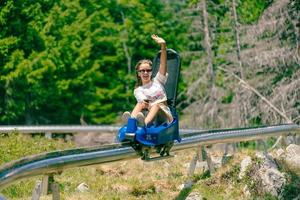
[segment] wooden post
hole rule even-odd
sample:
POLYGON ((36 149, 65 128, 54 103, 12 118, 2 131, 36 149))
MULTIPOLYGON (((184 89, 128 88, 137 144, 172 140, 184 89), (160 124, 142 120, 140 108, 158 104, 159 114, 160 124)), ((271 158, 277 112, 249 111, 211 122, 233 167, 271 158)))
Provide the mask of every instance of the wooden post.
POLYGON ((192 177, 194 174, 195 169, 198 161, 202 161, 203 159, 202 153, 203 149, 203 146, 198 146, 200 147, 197 147, 195 155, 191 161, 189 167, 187 174, 188 178, 188 179, 184 184, 184 188, 188 188, 192 187, 193 184, 192 177))
POLYGON ((43 175, 41 186, 41 195, 47 195, 49 190, 49 175, 45 175, 44 177, 43 175))
POLYGON ((45 135, 46 138, 48 139, 52 139, 52 133, 50 132, 46 132, 45 135))
POLYGON ((36 183, 34 190, 33 188, 32 196, 31 200, 39 200, 42 192, 42 181, 38 180, 36 183))
POLYGON ((215 168, 213 163, 212 160, 210 153, 209 154, 206 150, 205 152, 207 163, 210 173, 211 174, 215 173, 215 168))
POLYGON ((52 194, 53 200, 60 200, 60 195, 59 184, 57 182, 53 182, 51 185, 52 194))
POLYGON ((203 160, 202 153, 202 146, 198 146, 200 147, 197 147, 196 153, 192 160, 191 160, 188 172, 187 174, 189 178, 190 177, 193 176, 196 166, 198 161, 202 161, 203 160))

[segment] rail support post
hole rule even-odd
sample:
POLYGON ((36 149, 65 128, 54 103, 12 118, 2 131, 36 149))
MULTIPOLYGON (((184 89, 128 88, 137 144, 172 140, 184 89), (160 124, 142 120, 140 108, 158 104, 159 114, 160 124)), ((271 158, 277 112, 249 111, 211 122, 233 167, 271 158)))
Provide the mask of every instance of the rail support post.
POLYGON ((211 153, 205 150, 206 151, 204 151, 208 167, 208 168, 210 172, 210 174, 214 174, 215 172, 215 166, 212 160, 212 156, 211 153))
POLYGON ((39 200, 42 193, 42 181, 39 180, 37 181, 32 193, 32 197, 31 200, 39 200))
POLYGON ((46 132, 45 134, 45 138, 50 139, 52 139, 53 135, 52 136, 52 132, 46 132))
POLYGON ((189 167, 188 172, 187 176, 188 174, 188 178, 189 177, 193 176, 198 160, 199 162, 203 161, 202 150, 203 152, 203 148, 204 147, 200 146, 198 147, 197 147, 195 155, 191 161, 189 167))
POLYGON ((54 174, 52 174, 48 176, 48 187, 47 194, 51 194, 52 192, 52 199, 55 200, 60 200, 60 196, 59 185, 55 180, 54 178, 54 174))
MULTIPOLYGON (((53 176, 51 175, 44 175, 41 182, 41 195, 47 195, 49 190, 49 176, 53 176)), ((52 178, 53 180, 53 177, 52 178)))
POLYGON ((184 184, 183 188, 190 188, 193 184, 192 177, 194 174, 197 164, 198 160, 199 162, 203 161, 203 155, 202 157, 203 150, 204 152, 203 146, 198 146, 196 150, 195 156, 193 158, 190 163, 189 168, 187 173, 188 179, 184 184))
POLYGON ((53 200, 60 200, 60 195, 59 184, 57 182, 53 182, 52 184, 51 182, 52 197, 53 200))
POLYGON ((60 200, 60 196, 59 185, 54 179, 54 175, 52 174, 48 174, 50 175, 45 175, 42 179, 42 181, 38 180, 34 189, 32 193, 32 200, 39 200, 42 195, 45 196, 52 193, 52 199, 55 200, 60 200))

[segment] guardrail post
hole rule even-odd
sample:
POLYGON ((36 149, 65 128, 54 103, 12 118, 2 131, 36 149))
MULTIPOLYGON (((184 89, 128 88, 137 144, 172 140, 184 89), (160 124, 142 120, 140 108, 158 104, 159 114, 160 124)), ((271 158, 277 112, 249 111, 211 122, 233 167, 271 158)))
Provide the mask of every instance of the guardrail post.
POLYGON ((215 167, 211 157, 212 157, 211 153, 210 153, 205 150, 206 151, 204 151, 207 162, 208 168, 210 172, 210 174, 216 173, 215 172, 215 167))
POLYGON ((51 182, 52 197, 53 200, 60 200, 60 196, 59 185, 57 182, 53 182, 52 184, 51 182))
POLYGON ((53 200, 59 200, 60 198, 59 184, 54 180, 54 174, 48 174, 50 175, 45 175, 42 179, 42 181, 38 181, 35 188, 33 192, 32 200, 39 200, 40 196, 43 195, 45 196, 52 193, 53 200))
POLYGON ((52 139, 52 132, 46 132, 45 135, 46 138, 48 139, 52 139))
MULTIPOLYGON (((43 175, 41 186, 41 195, 47 195, 49 192, 48 193, 49 189, 49 175, 45 175, 44 177, 43 175)), ((53 180, 53 175, 52 178, 53 180)))
POLYGON ((193 176, 196 166, 198 161, 202 161, 203 160, 202 151, 203 150, 202 146, 198 146, 200 147, 197 147, 195 155, 191 161, 190 164, 187 175, 190 177, 193 176))
MULTIPOLYGON (((42 181, 38 180, 36 183, 34 190, 33 188, 32 196, 31 200, 39 200, 42 192, 42 181)), ((1 200, 1 197, 0 199, 1 200)))
POLYGON ((185 182, 183 187, 185 188, 189 188, 193 185, 192 178, 192 177, 194 174, 197 164, 198 160, 199 162, 203 161, 203 159, 202 152, 204 151, 203 146, 201 146, 201 145, 197 147, 195 155, 191 161, 189 167, 187 174, 188 178, 189 179, 185 182))

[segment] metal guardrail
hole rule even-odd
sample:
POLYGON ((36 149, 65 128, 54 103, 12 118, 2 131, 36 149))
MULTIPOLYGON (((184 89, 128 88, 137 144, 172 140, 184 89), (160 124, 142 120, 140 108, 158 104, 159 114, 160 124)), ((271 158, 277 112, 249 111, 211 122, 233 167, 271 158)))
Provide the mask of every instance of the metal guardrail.
MULTIPOLYGON (((17 132, 25 134, 40 133, 68 133, 87 132, 110 132, 114 133, 118 131, 120 128, 120 126, 97 125, 51 125, 43 126, 37 125, 35 126, 0 126, 0 133, 6 133, 17 132)), ((202 131, 198 129, 181 129, 178 131, 183 134, 197 132, 202 131)))
POLYGON ((16 132, 23 133, 66 133, 87 132, 116 132, 120 127, 115 126, 111 126, 99 125, 100 126, 94 125, 86 125, 88 126, 80 125, 52 125, 42 126, 38 125, 36 126, 0 126, 0 133, 8 133, 16 131, 16 132))
MULTIPOLYGON (((125 144, 113 144, 105 146, 73 149, 53 152, 30 156, 6 164, 0 167, 0 189, 1 189, 16 181, 21 179, 43 174, 49 174, 59 172, 69 168, 85 166, 119 161, 136 158, 138 157, 133 149, 129 146, 125 144)), ((182 139, 181 143, 176 143, 172 149, 172 151, 177 151, 197 147, 195 146, 219 143, 225 143, 260 139, 271 136, 288 135, 292 132, 300 133, 300 126, 293 124, 287 124, 285 125, 279 125, 263 127, 232 129, 214 130, 195 132, 191 133, 182 139)))

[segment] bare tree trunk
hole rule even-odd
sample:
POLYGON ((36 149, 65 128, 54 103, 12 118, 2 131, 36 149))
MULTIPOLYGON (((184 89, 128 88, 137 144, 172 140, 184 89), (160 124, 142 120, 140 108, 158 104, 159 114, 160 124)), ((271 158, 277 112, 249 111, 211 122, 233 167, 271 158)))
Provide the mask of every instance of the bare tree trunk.
MULTIPOLYGON (((131 65, 132 59, 130 54, 129 51, 126 41, 128 40, 128 33, 126 28, 125 28, 121 37, 125 37, 123 38, 121 38, 122 43, 124 52, 127 60, 127 66, 128 70, 127 71, 129 75, 131 72, 131 65)), ((125 16, 123 12, 121 10, 121 13, 123 24, 125 24, 125 16)))
POLYGON ((207 55, 208 67, 208 72, 210 79, 210 88, 211 92, 210 93, 210 97, 211 105, 209 113, 207 113, 211 115, 211 121, 214 122, 215 116, 217 109, 217 92, 215 86, 215 75, 213 67, 213 57, 211 47, 212 46, 211 44, 209 32, 208 19, 208 15, 206 7, 206 0, 202 0, 202 12, 203 16, 204 32, 205 36, 204 40, 204 44, 206 51, 207 55))
POLYGON ((237 17, 236 8, 236 4, 235 0, 232 0, 232 7, 234 22, 235 35, 237 50, 237 57, 239 66, 240 76, 243 80, 244 79, 243 72, 241 57, 241 52, 240 54, 241 50, 240 46, 239 29, 239 25, 237 17))
MULTIPOLYGON (((127 73, 130 74, 131 74, 132 57, 130 54, 130 52, 126 42, 128 39, 128 32, 126 28, 127 27, 125 27, 122 33, 121 37, 122 37, 121 39, 123 47, 124 52, 127 60, 127 73)), ((122 10, 121 13, 123 24, 125 24, 125 16, 122 10)), ((125 87, 126 89, 126 94, 129 90, 129 86, 127 83, 125 87)), ((126 98, 127 103, 129 103, 129 98, 126 98)))
POLYGON ((212 89, 214 84, 215 78, 212 61, 212 54, 210 38, 209 34, 208 21, 208 14, 206 8, 206 0, 202 0, 202 9, 204 24, 204 32, 205 36, 204 41, 207 55, 208 67, 208 72, 210 76, 210 82, 212 89))
MULTIPOLYGON (((236 46, 237 59, 239 68, 239 74, 242 80, 243 78, 244 80, 244 75, 242 61, 241 56, 240 37, 239 24, 236 9, 237 4, 235 0, 232 0, 232 12, 234 23, 235 36, 236 46)), ((241 88, 242 89, 238 89, 237 96, 236 95, 237 100, 237 104, 236 108, 238 111, 238 126, 246 125, 247 123, 247 115, 246 117, 247 109, 248 99, 243 99, 243 89, 241 88)))
POLYGON ((123 46, 123 47, 127 61, 127 68, 128 70, 127 71, 129 75, 131 72, 131 56, 129 55, 129 51, 127 45, 125 41, 122 42, 123 46))
POLYGON ((245 81, 236 75, 232 72, 229 71, 225 69, 220 67, 219 69, 230 74, 235 78, 239 80, 243 87, 250 90, 256 94, 259 97, 269 106, 284 119, 288 123, 293 123, 293 121, 282 111, 273 104, 265 97, 258 91, 250 85, 245 81))
MULTIPOLYGON (((286 112, 282 111, 273 104, 265 97, 258 91, 250 85, 245 81, 243 80, 239 77, 233 73, 229 71, 222 68, 220 68, 221 70, 230 74, 235 78, 239 80, 243 87, 252 91, 253 92, 258 96, 271 108, 277 113, 288 123, 293 123, 293 120, 288 117, 285 113, 286 112)), ((284 136, 280 136, 275 143, 271 148, 270 150, 274 149, 277 145, 279 145, 285 138, 282 137, 284 136)))

